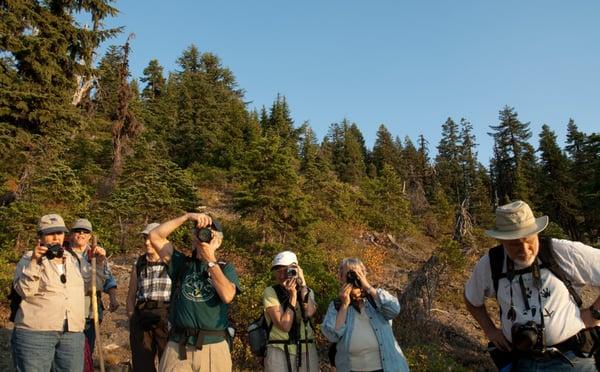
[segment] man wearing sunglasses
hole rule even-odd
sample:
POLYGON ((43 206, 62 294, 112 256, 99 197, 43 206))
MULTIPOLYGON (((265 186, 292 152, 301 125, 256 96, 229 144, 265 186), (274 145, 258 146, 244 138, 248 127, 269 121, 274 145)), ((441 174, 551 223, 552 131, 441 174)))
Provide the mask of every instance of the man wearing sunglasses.
MULTIPOLYGON (((119 303, 117 299, 117 283, 110 269, 107 261, 99 257, 96 283, 98 303, 98 313, 99 321, 102 322, 104 307, 101 300, 101 292, 109 294, 109 311, 113 312, 119 307, 119 303)), ((78 255, 80 259, 85 265, 89 265, 91 271, 91 263, 92 251, 90 243, 93 230, 91 222, 86 219, 82 218, 76 220, 71 228, 69 241, 71 249, 78 255)), ((85 306, 86 322, 84 332, 89 348, 89 352, 86 357, 90 368, 91 366, 91 355, 93 354, 95 343, 95 332, 92 308, 92 295, 91 290, 85 293, 85 306)), ((105 250, 98 246, 95 251, 105 250)))

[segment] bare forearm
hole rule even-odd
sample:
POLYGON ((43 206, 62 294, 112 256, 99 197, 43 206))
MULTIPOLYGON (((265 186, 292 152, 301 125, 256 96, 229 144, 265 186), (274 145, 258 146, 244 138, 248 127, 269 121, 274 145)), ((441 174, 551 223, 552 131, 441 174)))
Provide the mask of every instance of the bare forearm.
POLYGON ((492 334, 490 333, 498 328, 496 326, 492 321, 487 312, 485 305, 477 307, 473 305, 465 298, 466 307, 469 312, 477 322, 480 326, 486 335, 492 334))
POLYGON ((348 304, 342 304, 339 309, 337 314, 335 328, 336 330, 340 330, 345 323, 348 309, 348 304))
POLYGON ((173 252, 173 248, 167 238, 170 234, 188 220, 188 213, 163 223, 151 231, 149 235, 150 242, 157 253, 163 261, 168 262, 173 252))
POLYGON ((235 285, 231 282, 227 278, 224 274, 219 265, 215 265, 210 271, 211 277, 213 281, 213 285, 217 293, 221 299, 224 303, 228 304, 233 301, 236 293, 236 289, 235 285))

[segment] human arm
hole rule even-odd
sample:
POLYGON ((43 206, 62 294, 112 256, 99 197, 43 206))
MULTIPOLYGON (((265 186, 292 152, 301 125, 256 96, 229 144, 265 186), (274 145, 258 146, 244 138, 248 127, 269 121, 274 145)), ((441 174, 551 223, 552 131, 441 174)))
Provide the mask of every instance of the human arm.
POLYGON ((103 291, 109 295, 109 311, 113 312, 117 310, 120 305, 117 296, 117 284, 116 280, 113 275, 107 260, 104 271, 105 277, 103 287, 103 291))
POLYGON ((498 328, 491 319, 484 304, 480 306, 473 306, 465 295, 464 298, 465 304, 467 309, 480 326, 488 339, 499 349, 505 351, 511 351, 511 346, 509 342, 505 337, 501 329, 498 328))
POLYGON ((355 271, 357 276, 360 281, 363 292, 374 300, 377 306, 376 310, 387 320, 393 319, 400 314, 400 305, 397 297, 380 288, 377 289, 370 284, 364 271, 360 268, 355 271))
POLYGON ((264 292, 263 299, 264 304, 269 317, 275 326, 285 332, 289 332, 293 324, 295 315, 295 309, 297 305, 297 298, 296 283, 295 279, 289 279, 284 282, 284 286, 289 296, 289 302, 288 306, 284 308, 277 298, 275 291, 272 287, 268 287, 264 292))
MULTIPOLYGON (((338 329, 336 329, 336 324, 338 317, 338 311, 336 308, 335 301, 332 301, 329 305, 326 313, 321 328, 323 335, 331 342, 335 343, 339 342, 345 333, 346 329, 346 325, 344 324, 338 329)), ((344 318, 346 317, 344 314, 344 318)))
POLYGON ((126 303, 126 310, 128 318, 132 318, 130 317, 134 314, 136 298, 137 286, 137 271, 135 263, 132 268, 130 278, 128 291, 126 303))
POLYGON ((42 266, 41 259, 44 253, 36 255, 36 249, 41 248, 47 250, 47 248, 39 245, 31 252, 26 252, 17 264, 13 282, 13 286, 22 298, 26 298, 35 295, 39 290, 41 276, 43 268, 42 266))
POLYGON ((215 254, 216 249, 221 246, 222 238, 222 234, 218 232, 209 243, 199 243, 196 251, 198 258, 208 263, 214 263, 207 268, 212 281, 212 285, 223 303, 228 304, 232 302, 237 292, 237 287, 224 273, 224 269, 217 261, 215 254))
POLYGON ((168 264, 170 262, 173 252, 173 245, 167 238, 176 229, 189 220, 195 221, 198 227, 209 226, 212 222, 212 221, 209 215, 197 213, 186 213, 184 214, 161 224, 150 232, 148 236, 152 245, 163 261, 168 264))
POLYGON ((299 294, 301 301, 301 305, 303 308, 304 313, 307 318, 311 318, 316 314, 317 306, 314 296, 314 292, 307 286, 305 278, 303 273, 303 269, 299 265, 297 266, 298 274, 298 278, 297 282, 300 289, 299 294))

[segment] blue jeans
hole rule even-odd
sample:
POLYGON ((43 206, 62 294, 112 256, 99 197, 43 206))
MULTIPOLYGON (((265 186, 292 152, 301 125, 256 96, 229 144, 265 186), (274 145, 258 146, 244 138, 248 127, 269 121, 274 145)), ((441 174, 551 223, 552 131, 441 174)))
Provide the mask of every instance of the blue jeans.
POLYGON ((11 341, 11 350, 14 366, 18 372, 81 372, 83 368, 84 340, 85 340, 83 332, 36 331, 16 328, 13 331, 11 341))
POLYGON ((585 371, 596 372, 595 360, 593 357, 589 358, 582 358, 578 357, 571 351, 563 353, 574 365, 573 367, 566 361, 560 358, 554 358, 547 360, 536 360, 532 358, 523 357, 514 363, 512 371, 554 371, 558 372, 563 371, 585 371))

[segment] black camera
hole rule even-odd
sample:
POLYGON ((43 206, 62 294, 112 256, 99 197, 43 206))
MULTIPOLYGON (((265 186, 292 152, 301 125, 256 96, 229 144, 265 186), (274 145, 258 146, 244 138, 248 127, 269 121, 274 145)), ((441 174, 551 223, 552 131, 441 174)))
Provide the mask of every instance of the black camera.
POLYGON ((543 330, 540 326, 533 321, 529 321, 524 324, 516 323, 511 327, 512 341, 513 348, 522 352, 526 352, 541 351, 541 337, 544 337, 543 330))
POLYGON ((196 226, 193 228, 193 232, 200 242, 205 243, 209 243, 213 239, 214 235, 213 231, 222 231, 221 225, 218 221, 213 219, 211 225, 200 228, 196 226))
POLYGON ((55 258, 59 258, 63 257, 64 251, 64 249, 62 245, 58 244, 46 244, 45 246, 47 249, 45 256, 49 259, 47 260, 51 260, 55 258))
POLYGON ((347 272, 346 278, 346 282, 350 284, 355 288, 361 288, 362 286, 360 280, 357 275, 355 271, 351 270, 347 272))
POLYGON ((298 272, 296 268, 292 267, 288 267, 286 270, 286 278, 288 279, 295 278, 298 276, 298 272))
POLYGON ((208 243, 212 240, 213 236, 213 231, 209 228, 211 227, 205 227, 203 228, 194 228, 194 233, 200 242, 204 243, 208 243))

